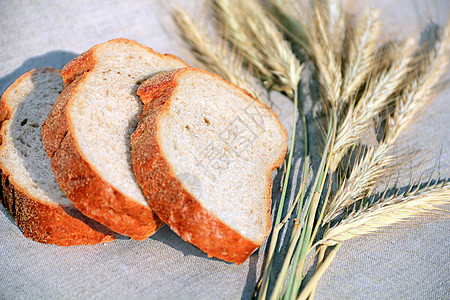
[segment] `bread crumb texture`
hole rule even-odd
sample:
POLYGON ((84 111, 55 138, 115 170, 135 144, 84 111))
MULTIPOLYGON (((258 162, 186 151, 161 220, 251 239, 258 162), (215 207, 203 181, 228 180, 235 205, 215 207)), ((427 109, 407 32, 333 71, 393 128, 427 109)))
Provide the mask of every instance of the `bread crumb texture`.
POLYGON ((0 158, 1 182, 2 186, 1 201, 5 208, 10 212, 16 223, 21 229, 25 236, 39 242, 65 246, 85 244, 94 244, 113 240, 116 234, 94 221, 82 215, 72 204, 60 188, 53 174, 49 158, 44 150, 41 133, 41 125, 51 110, 52 106, 63 89, 64 85, 59 72, 49 68, 39 68, 26 73, 19 78, 6 90, 1 99, 0 112, 1 118, 1 135, 0 158))
POLYGON ((137 119, 142 110, 143 105, 136 92, 140 83, 160 71, 186 66, 182 61, 153 52, 149 52, 149 48, 138 46, 133 42, 119 39, 117 42, 111 41, 95 48, 96 63, 93 70, 85 74, 85 78, 76 86, 77 91, 68 108, 68 116, 71 121, 71 129, 83 156, 90 165, 94 167, 103 178, 122 193, 134 199, 144 206, 148 205, 142 192, 135 178, 131 163, 130 136, 137 126, 137 119))
POLYGON ((51 110, 52 106, 64 87, 61 77, 58 72, 48 69, 41 69, 27 74, 14 88, 6 93, 2 100, 9 107, 12 118, 2 123, 2 150, 0 154, 0 162, 4 170, 8 172, 12 180, 25 189, 32 196, 54 204, 69 205, 71 204, 56 181, 51 168, 50 161, 42 144, 41 125, 51 110))
POLYGON ((132 152, 134 169, 153 210, 184 239, 192 243, 208 254, 229 261, 241 263, 262 243, 270 230, 271 172, 282 163, 287 150, 287 134, 275 115, 269 108, 230 83, 206 71, 194 68, 185 68, 156 75, 142 84, 138 92, 146 104, 137 129, 132 137, 132 152))

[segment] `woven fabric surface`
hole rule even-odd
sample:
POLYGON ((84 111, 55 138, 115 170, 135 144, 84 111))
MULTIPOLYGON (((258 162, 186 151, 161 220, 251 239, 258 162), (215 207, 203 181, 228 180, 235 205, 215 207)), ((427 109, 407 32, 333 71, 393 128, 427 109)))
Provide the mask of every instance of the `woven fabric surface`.
MULTIPOLYGON (((185 242, 166 226, 145 241, 139 242, 124 238, 108 243, 91 246, 77 246, 65 247, 41 244, 25 238, 7 211, 0 205, 0 299, 249 299, 259 278, 264 260, 265 245, 240 266, 209 258, 198 249, 185 242)), ((47 66, 61 68, 74 57, 96 44, 120 37, 133 39, 160 52, 171 53, 189 62, 189 56, 178 39, 170 18, 170 6, 162 1, 149 0, 73 1, 13 1, 5 0, 0 3, 0 94, 22 74, 33 68, 47 66)), ((449 248, 449 219, 425 216, 416 218, 406 224, 375 234, 354 239, 344 243, 336 258, 321 280, 316 295, 317 299, 444 299, 450 298, 449 248)), ((424 160, 419 168, 405 167, 401 184, 408 185, 410 179, 421 175, 450 178, 450 92, 447 88, 413 125, 405 131, 398 144, 398 149, 410 149, 419 153, 417 159, 424 160)), ((399 1, 370 1, 385 9, 383 16, 389 29, 403 33, 417 30, 431 18, 440 24, 444 21, 450 8, 446 0, 433 0, 425 5, 420 1, 405 0, 399 1)), ((275 103, 282 123, 290 133, 292 126, 291 121, 292 104, 283 97, 275 97, 275 103)), ((204 1, 190 0, 172 4, 181 5, 198 16, 204 1)), ((275 174, 274 199, 279 198, 279 175, 275 174)), ((298 149, 298 158, 303 153, 298 149)))

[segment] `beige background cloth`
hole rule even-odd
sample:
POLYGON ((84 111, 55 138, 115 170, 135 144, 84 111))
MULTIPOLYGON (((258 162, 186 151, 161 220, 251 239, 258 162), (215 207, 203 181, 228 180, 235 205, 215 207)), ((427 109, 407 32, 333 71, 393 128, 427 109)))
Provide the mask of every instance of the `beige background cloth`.
MULTIPOLYGON (((0 205, 0 299, 249 299, 259 277, 264 257, 265 245, 240 266, 209 258, 199 250, 183 241, 166 226, 153 236, 142 242, 122 239, 100 245, 64 247, 40 244, 25 238, 7 211, 0 205)), ((16 1, 2 0, 0 4, 0 94, 18 77, 34 67, 49 66, 60 68, 72 58, 96 44, 120 37, 133 39, 158 51, 174 54, 188 61, 188 56, 170 24, 170 7, 162 2, 153 0, 105 1, 16 1)), ((316 299, 450 299, 449 270, 449 218, 418 217, 412 221, 377 234, 354 239, 344 243, 337 257, 321 280, 316 295, 316 299)), ((400 186, 409 185, 410 179, 422 175, 445 178, 450 177, 450 127, 449 90, 445 90, 404 135, 397 147, 419 152, 417 158, 424 161, 419 165, 406 166, 400 186)), ((415 1, 411 0, 391 1, 373 1, 384 10, 386 29, 400 34, 419 30, 430 18, 441 24, 448 15, 450 6, 447 0, 415 1)), ((276 102, 283 123, 290 132, 292 105, 282 97, 276 97, 276 102)), ((179 5, 198 15, 203 1, 179 1, 179 5)), ((274 199, 279 199, 279 175, 274 183, 274 199)), ((300 146, 295 154, 301 156, 300 146)))

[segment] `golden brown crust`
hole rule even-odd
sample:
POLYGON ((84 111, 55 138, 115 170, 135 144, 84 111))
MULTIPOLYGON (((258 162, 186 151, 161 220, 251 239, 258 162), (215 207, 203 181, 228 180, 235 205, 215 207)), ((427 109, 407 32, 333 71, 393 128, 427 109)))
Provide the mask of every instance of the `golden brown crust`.
POLYGON ((55 151, 51 159, 52 167, 56 178, 69 199, 73 200, 75 206, 84 214, 113 230, 137 240, 143 240, 149 237, 163 225, 151 209, 136 202, 136 201, 125 196, 112 186, 105 181, 82 157, 78 150, 71 133, 68 130, 61 142, 59 149, 55 151))
MULTIPOLYGON (((244 237, 221 221, 218 217, 202 206, 182 185, 171 168, 161 150, 158 133, 158 119, 160 115, 169 109, 172 94, 177 85, 176 76, 193 68, 186 68, 160 73, 143 83, 139 89, 138 94, 145 104, 143 112, 139 119, 139 125, 131 137, 132 149, 132 161, 136 176, 143 189, 151 207, 160 218, 185 240, 193 244, 210 256, 239 264, 243 263, 255 249, 259 247, 263 241, 256 243, 244 237)), ((279 165, 270 167, 267 175, 269 183, 266 194, 270 202, 271 184, 270 173, 279 165)), ((270 204, 267 213, 267 218, 270 219, 270 204)), ((281 163, 285 155, 277 162, 281 163)), ((269 227, 265 230, 270 231, 270 221, 269 227)))
POLYGON ((38 242, 63 246, 80 245, 88 245, 111 241, 115 239, 116 234, 100 224, 88 218, 82 214, 73 206, 64 206, 47 203, 39 200, 21 191, 20 187, 13 183, 9 175, 0 169, 0 173, 2 188, 1 201, 3 205, 9 212, 23 232, 26 238, 30 238, 38 242))
MULTIPOLYGON (((1 193, 1 201, 3 205, 10 213, 15 220, 16 224, 20 227, 26 237, 39 242, 59 245, 64 246, 88 244, 95 244, 114 240, 116 234, 105 227, 81 214, 79 211, 72 206, 64 206, 49 203, 36 198, 30 195, 14 182, 12 178, 0 163, 0 176, 2 188, 1 193)), ((7 104, 6 98, 13 96, 9 94, 15 90, 20 82, 38 71, 47 70, 55 71, 51 68, 42 68, 27 72, 15 81, 5 92, 2 97, 0 106, 1 124, 2 122, 1 136, 5 135, 5 128, 10 120, 11 116, 11 111, 7 104)), ((3 151, 5 144, 0 145, 0 151, 3 151)))
MULTIPOLYGON (((144 240, 157 231, 163 224, 151 209, 124 195, 100 176, 94 168, 87 162, 73 137, 67 112, 67 108, 80 83, 86 78, 86 73, 92 69, 96 62, 95 54, 98 44, 64 67, 62 72, 64 81, 69 83, 56 102, 49 116, 42 126, 43 143, 48 155, 51 159, 51 164, 57 180, 69 198, 82 213, 104 225, 114 231, 128 236, 136 240, 144 240), (84 74, 78 70, 85 70, 84 74)), ((140 45, 133 41, 119 39, 111 42, 125 42, 140 45)), ((144 47, 153 53, 150 48, 144 47)))
MULTIPOLYGON (((77 78, 87 72, 91 71, 95 66, 97 60, 96 55, 97 49, 103 46, 103 44, 99 44, 94 46, 87 51, 81 54, 65 65, 61 73, 65 85, 68 85, 77 78)), ((178 57, 170 54, 164 54, 156 52, 151 48, 143 45, 133 40, 122 38, 118 38, 106 42, 110 44, 115 43, 119 44, 124 43, 139 47, 145 50, 153 55, 155 55, 162 59, 167 59, 176 60, 183 64, 187 67, 188 65, 178 57)))
POLYGON ((89 71, 93 69, 95 65, 95 60, 92 49, 91 51, 85 52, 81 54, 74 59, 67 63, 61 71, 61 75, 63 79, 65 86, 67 86, 80 76, 89 71))

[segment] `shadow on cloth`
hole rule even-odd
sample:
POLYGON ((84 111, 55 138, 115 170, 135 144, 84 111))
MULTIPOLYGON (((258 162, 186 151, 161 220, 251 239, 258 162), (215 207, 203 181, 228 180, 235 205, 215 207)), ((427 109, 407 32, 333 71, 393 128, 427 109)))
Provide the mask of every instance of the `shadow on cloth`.
POLYGON ((209 258, 205 253, 189 243, 181 239, 176 233, 172 231, 168 225, 164 225, 160 230, 150 237, 150 239, 156 240, 169 246, 176 250, 181 252, 185 256, 194 256, 219 261, 223 261, 215 258, 209 258))
POLYGON ((13 71, 0 79, 0 94, 3 94, 6 89, 19 77, 32 69, 42 67, 51 67, 55 69, 60 69, 67 63, 78 55, 78 54, 72 52, 62 51, 52 51, 47 53, 40 56, 36 56, 28 59, 23 62, 23 64, 13 71))
MULTIPOLYGON (((255 290, 257 284, 263 274, 264 267, 267 262, 267 252, 269 251, 270 243, 272 236, 272 231, 271 233, 262 246, 250 256, 247 276, 246 283, 241 299, 251 299, 255 290), (262 264, 258 267, 259 256, 264 256, 262 259, 262 264)), ((278 202, 280 198, 281 194, 281 183, 284 178, 282 167, 280 167, 273 181, 272 196, 272 224, 274 223, 274 219, 276 214, 278 210, 278 202)), ((275 271, 273 273, 277 273, 281 267, 281 263, 277 261, 273 267, 275 271)), ((283 253, 287 252, 287 247, 279 250, 283 253)), ((289 191, 286 198, 289 199, 290 193, 289 191)))

